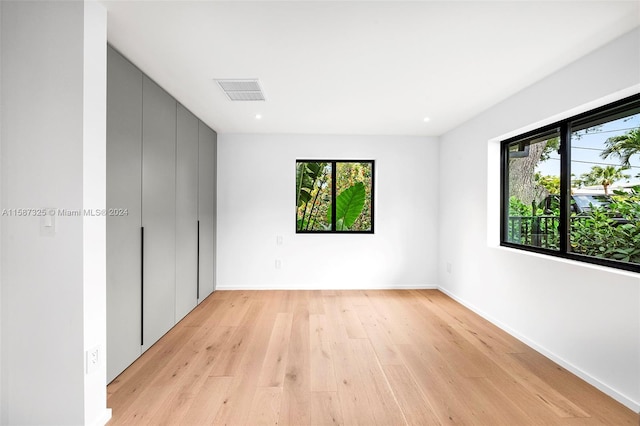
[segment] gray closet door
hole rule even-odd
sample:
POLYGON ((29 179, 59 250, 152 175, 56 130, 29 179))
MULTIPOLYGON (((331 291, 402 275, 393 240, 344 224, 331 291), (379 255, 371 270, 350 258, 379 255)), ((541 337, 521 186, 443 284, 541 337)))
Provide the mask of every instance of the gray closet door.
POLYGON ((198 215, 200 223, 199 284, 199 302, 213 292, 215 288, 215 235, 216 213, 216 160, 217 134, 202 122, 200 122, 199 141, 199 204, 198 215))
POLYGON ((108 209, 117 209, 121 215, 107 215, 106 220, 107 323, 107 381, 111 381, 133 362, 141 353, 141 202, 142 96, 142 73, 109 46, 107 61, 107 129, 106 160, 107 164, 106 201, 108 209))
POLYGON ((142 203, 142 224, 144 228, 143 271, 143 351, 147 349, 175 324, 175 258, 176 236, 175 232, 176 160, 176 102, 169 94, 144 75, 143 82, 143 108, 142 203))
POLYGON ((179 321, 197 305, 198 293, 197 282, 198 252, 198 134, 199 120, 184 107, 178 103, 177 108, 177 151, 176 174, 176 300, 175 323, 179 321))

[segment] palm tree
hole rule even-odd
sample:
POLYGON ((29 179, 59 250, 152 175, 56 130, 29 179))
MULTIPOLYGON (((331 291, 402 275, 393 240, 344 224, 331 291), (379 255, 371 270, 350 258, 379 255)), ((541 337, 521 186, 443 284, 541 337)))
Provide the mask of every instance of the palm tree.
POLYGON ((605 143, 606 148, 602 151, 601 156, 604 160, 610 156, 618 157, 621 161, 621 165, 628 168, 630 165, 630 157, 634 155, 640 154, 640 128, 636 128, 631 130, 625 134, 612 137, 607 139, 605 143))
POLYGON ((603 185, 605 195, 608 195, 608 189, 610 185, 622 179, 628 179, 629 175, 624 174, 621 172, 627 168, 623 167, 617 168, 613 166, 599 167, 601 166, 593 166, 590 172, 581 175, 581 180, 584 185, 603 185))

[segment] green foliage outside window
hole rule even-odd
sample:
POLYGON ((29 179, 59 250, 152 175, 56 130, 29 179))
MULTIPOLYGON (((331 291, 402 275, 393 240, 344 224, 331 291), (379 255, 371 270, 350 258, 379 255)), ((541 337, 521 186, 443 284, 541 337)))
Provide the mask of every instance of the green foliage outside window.
POLYGON ((640 94, 504 141, 502 147, 503 162, 502 175, 503 189, 502 244, 514 247, 640 272, 640 94))
POLYGON ((296 161, 296 232, 331 232, 335 231, 344 232, 373 232, 373 226, 373 161, 296 161), (335 199, 335 218, 333 218, 333 203, 335 199))
POLYGON ((586 216, 579 217, 573 216, 571 224, 571 248, 574 253, 606 259, 612 259, 623 262, 640 264, 640 186, 636 186, 628 193, 620 191, 614 191, 613 201, 606 209, 601 207, 592 209, 586 216))

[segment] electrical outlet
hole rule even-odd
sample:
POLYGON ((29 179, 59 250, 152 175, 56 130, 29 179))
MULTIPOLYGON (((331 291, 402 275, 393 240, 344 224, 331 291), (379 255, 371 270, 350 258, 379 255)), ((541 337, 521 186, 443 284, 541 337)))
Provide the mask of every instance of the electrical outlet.
POLYGON ((283 236, 279 235, 276 238, 276 244, 278 245, 282 245, 283 243, 283 236))
POLYGON ((100 365, 101 361, 101 355, 99 346, 98 346, 86 351, 86 374, 90 374, 97 370, 100 365))
POLYGON ((281 261, 280 259, 276 259, 275 262, 275 268, 277 269, 281 269, 281 261))
POLYGON ((447 273, 451 273, 452 271, 452 265, 449 261, 448 263, 447 261, 446 266, 447 273))

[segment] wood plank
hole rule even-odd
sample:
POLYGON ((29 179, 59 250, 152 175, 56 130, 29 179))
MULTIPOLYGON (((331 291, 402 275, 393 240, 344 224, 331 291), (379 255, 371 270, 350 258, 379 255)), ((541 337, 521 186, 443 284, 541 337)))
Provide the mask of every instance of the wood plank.
POLYGON ((378 322, 376 314, 370 306, 361 305, 356 308, 363 325, 363 328, 375 351, 379 360, 382 365, 401 365, 403 362, 391 337, 391 332, 385 329, 384 325, 378 322))
POLYGON ((353 362, 357 364, 361 382, 368 400, 369 408, 375 419, 376 424, 389 425, 396 425, 405 423, 405 419, 402 412, 380 365, 373 349, 369 341, 365 339, 353 339, 349 343, 352 352, 353 362))
POLYGON ((250 310, 246 312, 245 316, 242 320, 240 326, 236 327, 234 332, 227 344, 221 351, 217 361, 213 366, 209 374, 213 376, 235 376, 237 372, 249 341, 255 328, 258 324, 258 319, 260 314, 264 308, 264 303, 261 301, 253 301, 250 310))
POLYGON ((309 314, 325 314, 324 308, 323 297, 321 290, 314 290, 310 291, 309 298, 309 304, 308 306, 309 314))
POLYGON ((404 365, 388 365, 383 367, 384 372, 397 401, 404 415, 406 422, 410 425, 441 425, 442 423, 435 413, 429 402, 419 388, 404 365))
POLYGON ((258 387, 281 387, 283 384, 288 354, 288 347, 290 339, 293 317, 293 313, 277 313, 268 344, 266 353, 258 383, 258 387))
POLYGON ((255 394, 250 411, 248 416, 251 420, 251 424, 256 425, 276 425, 279 423, 280 407, 282 392, 282 387, 267 387, 265 388, 258 388, 255 394))
POLYGON ((311 396, 310 415, 310 424, 319 426, 330 425, 340 425, 344 424, 337 392, 312 392, 311 396))
POLYGON ((367 397, 367 391, 363 380, 358 369, 358 365, 347 343, 339 344, 335 343, 332 347, 332 353, 336 360, 335 370, 338 390, 338 397, 343 418, 345 424, 357 424, 370 425, 375 424, 375 419, 371 410, 371 406, 367 397))
POLYGON ((310 350, 310 368, 311 372, 310 379, 310 391, 337 391, 333 360, 332 358, 330 337, 328 336, 331 332, 325 315, 309 315, 309 322, 310 350))
POLYGON ((355 339, 364 339, 368 338, 367 332, 365 330, 356 312, 352 310, 343 309, 342 314, 342 318, 345 325, 346 332, 350 338, 355 339))
POLYGON ((444 362, 437 357, 425 358, 422 350, 412 345, 397 345, 400 352, 411 375, 430 404, 439 420, 445 425, 466 424, 474 424, 478 422, 471 414, 471 407, 467 401, 468 395, 460 376, 451 373, 444 362))
POLYGON ((238 326, 242 323, 242 319, 250 309, 252 301, 251 296, 246 292, 238 292, 224 300, 222 306, 220 316, 218 320, 220 325, 227 326, 238 326))
POLYGON ((396 301, 395 296, 391 291, 386 291, 378 290, 374 292, 368 291, 369 298, 373 311, 376 315, 377 323, 383 329, 394 344, 411 344, 414 340, 415 334, 410 333, 406 325, 410 322, 405 318, 406 314, 406 307, 396 301))
POLYGON ((233 378, 231 377, 220 377, 208 376, 202 386, 193 399, 188 409, 179 423, 186 425, 197 425, 212 424, 220 408, 225 404, 233 378))
POLYGON ((357 293, 352 291, 346 292, 342 291, 339 293, 338 304, 340 308, 342 321, 345 327, 348 336, 353 339, 360 338, 367 338, 367 334, 363 327, 363 325, 358 316, 354 306, 351 304, 352 294, 357 293))
POLYGON ((304 300, 299 301, 295 308, 289 346, 280 413, 280 424, 299 425, 310 424, 310 346, 309 297, 304 300))
POLYGON ((339 308, 334 297, 325 297, 326 325, 331 346, 331 357, 333 361, 339 403, 343 418, 345 424, 359 424, 368 425, 375 424, 375 419, 371 410, 364 381, 359 370, 359 359, 353 354, 349 338, 341 321, 339 308))

